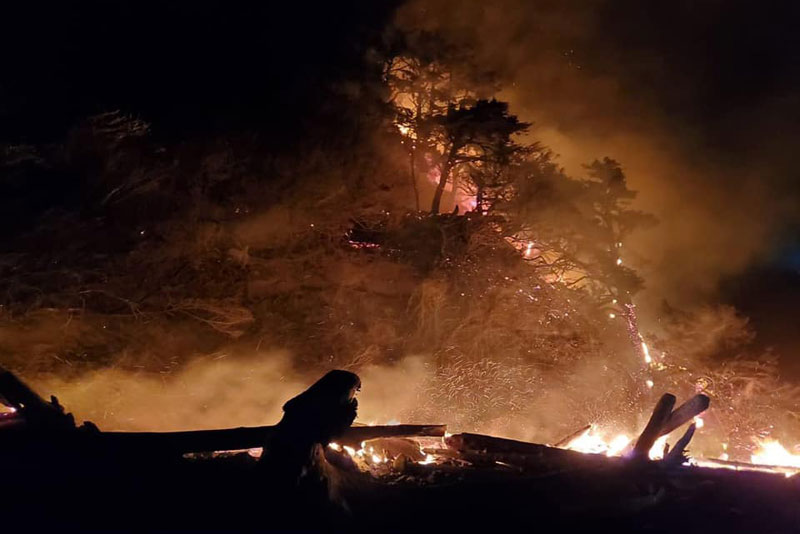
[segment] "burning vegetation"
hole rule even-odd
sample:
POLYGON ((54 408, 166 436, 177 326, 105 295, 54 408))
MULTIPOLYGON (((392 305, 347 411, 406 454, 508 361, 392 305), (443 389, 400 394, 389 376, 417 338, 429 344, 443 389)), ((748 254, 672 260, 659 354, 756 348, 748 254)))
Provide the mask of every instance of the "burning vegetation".
MULTIPOLYGON (((231 481, 208 465, 232 466, 236 477, 264 476, 275 499, 305 476, 326 481, 303 496, 337 503, 331 516, 365 513, 371 502, 352 489, 380 483, 382 497, 396 487, 444 487, 474 476, 482 489, 501 483, 536 493, 547 504, 546 487, 563 499, 587 481, 603 489, 603 479, 613 479, 606 509, 650 520, 682 507, 679 487, 705 499, 704 485, 736 484, 732 469, 764 486, 764 496, 797 492, 795 476, 800 470, 800 389, 781 380, 776 354, 755 352, 747 320, 728 307, 681 310, 664 304, 658 325, 640 321, 635 302, 646 281, 635 268, 647 262, 628 241, 658 224, 654 217, 638 209, 622 163, 600 154, 577 175, 568 174, 553 151, 532 137, 531 124, 504 101, 499 77, 481 65, 471 48, 430 32, 393 29, 360 35, 339 53, 352 67, 331 73, 282 136, 233 128, 185 140, 145 117, 117 108, 81 115, 59 139, 0 146, 0 180, 28 201, 12 205, 0 255, 0 364, 11 371, 0 384, 0 434, 26 424, 40 453, 67 436, 65 450, 97 469, 82 449, 102 452, 102 462, 138 455, 168 469, 210 469, 219 480, 231 481), (56 394, 77 418, 93 422, 78 428, 57 401, 45 402, 15 378, 16 374, 40 392, 56 394), (314 378, 335 368, 339 382, 319 384, 285 404, 314 378), (30 188, 56 187, 63 197, 29 200, 30 188), (357 420, 354 396, 360 376, 365 386, 357 420), (275 427, 212 430, 276 423, 275 427)), ((573 504, 586 519, 590 507, 573 504)))

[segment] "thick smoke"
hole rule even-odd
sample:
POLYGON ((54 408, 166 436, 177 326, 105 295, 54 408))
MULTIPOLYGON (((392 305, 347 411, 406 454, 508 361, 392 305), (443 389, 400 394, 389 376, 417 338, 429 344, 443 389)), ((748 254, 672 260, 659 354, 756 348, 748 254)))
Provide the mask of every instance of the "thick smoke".
POLYGON ((580 176, 583 164, 607 155, 623 163, 632 188, 639 191, 637 207, 657 215, 660 226, 634 236, 624 254, 626 262, 641 271, 648 284, 638 301, 652 310, 662 298, 686 306, 713 299, 720 278, 737 274, 766 255, 781 231, 795 220, 796 195, 791 177, 796 175, 789 118, 799 108, 789 89, 796 68, 782 65, 783 37, 790 34, 778 14, 755 13, 744 5, 730 6, 724 3, 670 2, 662 7, 636 2, 559 2, 514 0, 459 2, 448 0, 422 0, 409 3, 398 15, 401 27, 437 31, 456 41, 475 47, 481 65, 498 72, 505 88, 502 96, 523 119, 534 122, 532 136, 553 148, 568 172, 580 176), (770 17, 771 34, 761 36, 753 18, 770 17))
MULTIPOLYGON (((78 421, 91 421, 104 430, 149 431, 185 430, 274 424, 280 419, 284 403, 307 388, 318 376, 293 368, 290 355, 281 351, 272 351, 250 358, 209 357, 193 359, 178 372, 160 375, 145 373, 137 374, 118 368, 103 368, 71 378, 53 375, 32 377, 31 386, 45 396, 56 395, 78 421)), ((369 424, 396 422, 419 405, 419 396, 430 373, 423 358, 409 357, 394 366, 370 366, 358 371, 363 383, 358 421, 369 424)))

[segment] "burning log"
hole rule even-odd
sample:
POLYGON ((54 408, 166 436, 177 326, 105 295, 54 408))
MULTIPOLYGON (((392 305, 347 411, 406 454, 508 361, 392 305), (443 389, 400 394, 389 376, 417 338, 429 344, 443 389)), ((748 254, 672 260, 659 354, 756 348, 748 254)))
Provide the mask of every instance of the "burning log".
POLYGON ((544 450, 554 448, 544 445, 485 435, 469 433, 461 433, 449 436, 445 438, 445 443, 451 448, 460 451, 464 451, 498 453, 512 453, 532 455, 541 455, 544 450))
POLYGON ((526 462, 538 459, 559 457, 568 458, 583 458, 588 456, 581 453, 534 443, 519 441, 505 438, 469 433, 453 434, 445 438, 445 442, 449 447, 462 453, 472 454, 477 453, 487 455, 503 455, 508 458, 515 457, 520 458, 524 456, 526 462))
POLYGON ((639 437, 633 449, 632 454, 633 458, 647 458, 650 450, 653 446, 656 440, 661 436, 661 432, 669 418, 676 401, 676 397, 666 392, 659 400, 645 428, 639 437))
POLYGON ((340 436, 335 436, 341 444, 359 444, 363 441, 382 438, 423 437, 444 437, 446 432, 447 425, 421 425, 401 424, 395 425, 357 426, 348 428, 342 432, 340 436))
MULTIPOLYGON (((647 425, 637 441, 632 452, 633 458, 647 458, 649 452, 658 438, 668 434, 682 425, 688 422, 708 408, 710 404, 710 400, 708 396, 700 394, 696 395, 677 408, 673 410, 676 399, 674 395, 666 393, 660 399, 655 408, 647 425)), ((683 458, 685 449, 693 436, 696 427, 693 423, 666 458, 670 461, 675 463, 679 458, 683 458)))
POLYGON ((450 435, 444 441, 453 450, 458 452, 458 458, 476 466, 491 467, 502 466, 514 468, 530 473, 532 471, 545 475, 582 468, 601 469, 612 468, 619 465, 620 458, 610 458, 603 455, 589 454, 545 445, 470 433, 450 435))

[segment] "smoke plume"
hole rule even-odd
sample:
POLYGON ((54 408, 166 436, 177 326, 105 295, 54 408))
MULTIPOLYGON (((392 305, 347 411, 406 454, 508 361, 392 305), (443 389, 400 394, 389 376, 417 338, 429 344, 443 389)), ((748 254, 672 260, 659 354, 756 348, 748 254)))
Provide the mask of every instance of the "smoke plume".
POLYGON ((523 120, 533 121, 532 137, 552 147, 569 173, 580 176, 583 164, 607 155, 623 163, 632 188, 639 191, 637 207, 657 215, 660 226, 632 237, 623 259, 642 273, 648 286, 638 301, 651 309, 664 298, 685 306, 713 300, 719 281, 763 259, 788 225, 795 222, 797 194, 792 177, 796 177, 796 158, 790 148, 798 142, 787 118, 798 112, 798 100, 789 89, 798 70, 780 55, 789 27, 779 19, 783 15, 720 2, 671 2, 660 7, 636 2, 562 2, 510 0, 490 2, 420 1, 408 3, 397 16, 400 27, 434 31, 474 48, 481 65, 498 73, 505 89, 501 96, 523 120), (769 18, 771 34, 761 36, 753 18, 769 18))

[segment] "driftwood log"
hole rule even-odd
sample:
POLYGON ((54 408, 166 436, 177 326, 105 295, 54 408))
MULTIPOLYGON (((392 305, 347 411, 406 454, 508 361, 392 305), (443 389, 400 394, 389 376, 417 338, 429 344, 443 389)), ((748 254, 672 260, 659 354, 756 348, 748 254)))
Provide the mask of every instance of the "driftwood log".
POLYGON ((494 464, 505 464, 525 469, 532 469, 545 472, 549 470, 566 468, 570 469, 588 466, 616 466, 621 459, 617 458, 609 458, 604 455, 590 454, 544 445, 484 435, 468 433, 450 435, 444 439, 450 449, 458 452, 459 457, 475 465, 490 466, 494 464))
MULTIPOLYGON (((276 425, 269 426, 244 427, 225 429, 173 432, 100 432, 97 437, 104 445, 129 449, 155 450, 179 454, 249 449, 262 447, 276 431, 276 425)), ((379 425, 375 426, 351 426, 332 436, 333 440, 343 445, 357 445, 364 441, 380 438, 399 437, 441 437, 445 435, 446 425, 379 425)))
MULTIPOLYGON (((710 400, 708 396, 701 394, 697 394, 677 408, 673 409, 677 398, 673 394, 666 393, 659 400, 645 428, 638 439, 631 454, 635 458, 647 458, 650 450, 658 438, 668 434, 706 410, 710 404, 710 400)), ((669 461, 674 463, 684 456, 684 452, 694 433, 696 427, 694 422, 676 444, 677 451, 666 457, 669 461)))

